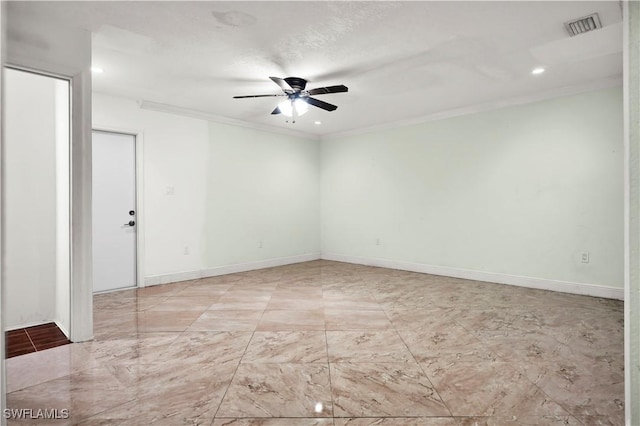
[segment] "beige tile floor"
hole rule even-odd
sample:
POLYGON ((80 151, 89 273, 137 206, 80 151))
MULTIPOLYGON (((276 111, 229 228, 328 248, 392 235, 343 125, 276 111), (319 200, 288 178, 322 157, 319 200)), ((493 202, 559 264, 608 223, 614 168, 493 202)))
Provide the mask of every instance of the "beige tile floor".
POLYGON ((622 425, 624 421, 623 344, 623 302, 325 261, 314 262, 94 296, 95 340, 7 359, 8 408, 70 409, 71 419, 51 424, 122 425, 259 425, 274 426, 317 425, 349 426, 375 425, 622 425))

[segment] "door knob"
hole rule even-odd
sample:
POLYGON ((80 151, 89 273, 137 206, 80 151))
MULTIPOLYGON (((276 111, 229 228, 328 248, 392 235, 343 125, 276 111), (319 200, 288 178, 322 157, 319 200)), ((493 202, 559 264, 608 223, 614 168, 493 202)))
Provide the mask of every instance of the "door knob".
POLYGON ((123 225, 127 226, 133 226, 135 225, 135 221, 132 220, 127 223, 123 225))

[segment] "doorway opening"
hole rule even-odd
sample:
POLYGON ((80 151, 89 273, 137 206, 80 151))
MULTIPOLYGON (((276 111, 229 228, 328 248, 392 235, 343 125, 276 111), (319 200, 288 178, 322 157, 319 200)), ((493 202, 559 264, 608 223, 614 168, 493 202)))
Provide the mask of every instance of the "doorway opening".
POLYGON ((3 225, 3 262, 4 332, 54 322, 66 337, 71 335, 71 173, 70 162, 71 134, 70 129, 71 85, 68 79, 7 67, 4 73, 4 135, 2 179, 3 225))

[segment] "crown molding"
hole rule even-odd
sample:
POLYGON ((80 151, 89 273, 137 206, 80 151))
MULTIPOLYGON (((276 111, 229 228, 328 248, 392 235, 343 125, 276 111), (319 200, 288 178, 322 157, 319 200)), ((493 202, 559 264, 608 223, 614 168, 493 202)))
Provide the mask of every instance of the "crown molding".
POLYGON ((304 138, 317 141, 321 140, 320 136, 294 130, 287 129, 261 124, 253 123, 246 121, 217 115, 198 110, 180 107, 178 106, 150 101, 144 100, 138 100, 137 102, 140 108, 153 111, 180 115, 212 122, 257 130, 273 133, 304 138))
POLYGON ((391 122, 342 132, 338 132, 322 135, 321 140, 329 140, 377 132, 416 125, 424 123, 482 112, 486 112, 514 106, 518 106, 561 97, 575 95, 617 86, 622 86, 622 76, 617 76, 581 85, 563 87, 530 95, 505 99, 459 108, 444 111, 408 119, 391 122))
POLYGON ((208 112, 145 100, 137 100, 139 107, 143 109, 180 115, 212 122, 297 137, 318 141, 330 140, 411 126, 455 117, 496 110, 509 107, 522 105, 566 96, 570 96, 588 92, 622 85, 622 76, 617 76, 581 85, 563 87, 530 95, 505 99, 443 111, 422 116, 371 126, 339 132, 317 135, 299 131, 245 121, 209 113, 208 112))

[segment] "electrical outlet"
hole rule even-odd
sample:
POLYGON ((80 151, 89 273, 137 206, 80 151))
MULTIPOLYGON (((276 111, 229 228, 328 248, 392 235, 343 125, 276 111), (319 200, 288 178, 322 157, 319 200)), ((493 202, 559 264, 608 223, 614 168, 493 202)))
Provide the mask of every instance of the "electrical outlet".
POLYGON ((167 186, 165 191, 166 195, 174 195, 175 189, 173 186, 167 186))
POLYGON ((590 253, 588 252, 582 252, 580 256, 580 261, 583 263, 589 263, 590 261, 590 253))
POLYGON ((380 244, 380 239, 378 238, 376 238, 375 243, 375 245, 379 246, 380 244))
POLYGON ((263 248, 263 241, 259 241, 258 246, 258 248, 263 248))
POLYGON ((185 255, 189 255, 189 247, 188 245, 184 245, 183 250, 183 254, 185 255))

